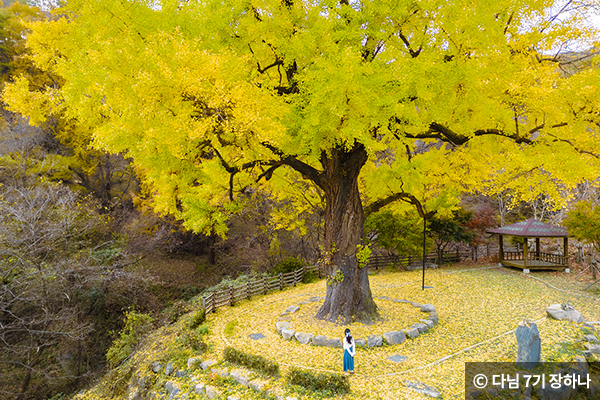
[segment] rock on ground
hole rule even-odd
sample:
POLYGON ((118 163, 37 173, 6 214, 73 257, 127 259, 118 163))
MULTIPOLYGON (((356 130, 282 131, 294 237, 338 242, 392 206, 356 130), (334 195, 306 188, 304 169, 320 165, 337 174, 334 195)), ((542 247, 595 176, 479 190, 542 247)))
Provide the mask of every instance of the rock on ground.
POLYGON ((291 305, 293 306, 289 306, 285 311, 285 313, 294 313, 298 311, 300 307, 296 305, 291 305))
POLYGON ((600 355, 600 345, 589 344, 585 344, 585 347, 590 353, 600 355))
POLYGON ((400 331, 391 331, 383 334, 383 338, 384 337, 386 342, 391 345, 400 344, 404 342, 406 338, 406 336, 404 332, 400 331))
POLYGON ((422 323, 415 323, 410 326, 413 328, 414 328, 418 329, 419 333, 423 333, 427 331, 429 329, 428 326, 422 323))
POLYGON ((431 397, 437 398, 440 394, 440 392, 436 389, 428 386, 421 383, 414 383, 409 381, 405 381, 405 385, 415 391, 419 393, 424 394, 431 397))
POLYGON ((259 340, 265 338, 265 336, 261 333, 253 333, 255 334, 250 334, 249 337, 254 340, 259 340))
POLYGON ((206 396, 210 399, 212 399, 217 398, 220 394, 220 393, 216 388, 207 385, 205 388, 206 392, 206 396))
POLYGON ((580 312, 576 310, 570 306, 558 304, 553 304, 547 308, 547 314, 552 317, 558 320, 562 320, 566 319, 578 323, 584 322, 584 319, 580 312))
POLYGON ((203 370, 205 370, 209 368, 213 365, 217 363, 216 362, 215 360, 208 360, 201 363, 200 366, 203 370))
POLYGON ((280 321, 276 323, 276 325, 277 333, 281 335, 282 330, 285 329, 289 329, 292 327, 289 321, 280 321))
POLYGON ((434 322, 432 320, 428 320, 422 319, 419 321, 424 324, 429 328, 427 329, 432 329, 434 326, 434 322))
POLYGON ((330 339, 323 335, 317 335, 312 338, 312 344, 316 346, 334 347, 342 347, 341 345, 341 341, 339 338, 337 339, 334 338, 330 339))
POLYGON ((597 337, 596 336, 592 334, 587 334, 589 335, 585 335, 584 338, 587 342, 594 343, 598 343, 599 341, 597 337))
POLYGON ((171 362, 168 362, 165 369, 165 373, 166 375, 170 375, 173 372, 174 368, 171 362))
POLYGON ((257 392, 261 392, 264 389, 265 383, 259 380, 255 380, 257 379, 250 381, 249 384, 250 388, 257 392))
POLYGON ((437 312, 430 312, 429 315, 429 320, 436 324, 440 321, 439 320, 437 312))
POLYGON ((202 358, 194 357, 190 357, 192 358, 188 358, 187 363, 187 367, 189 368, 193 368, 202 361, 202 358))
POLYGON ((158 373, 162 368, 162 366, 160 362, 153 362, 152 365, 152 369, 154 373, 158 373))
POLYGON ((242 375, 240 371, 236 370, 232 372, 231 372, 230 376, 237 382, 243 386, 248 387, 249 387, 249 380, 246 376, 242 375))
POLYGON ((282 337, 286 340, 290 340, 293 338, 296 331, 292 329, 283 329, 281 332, 282 337))
POLYGON ((397 363, 398 363, 406 361, 408 358, 408 357, 397 354, 386 358, 389 360, 397 363))
POLYGON ((419 330, 416 328, 407 328, 409 329, 405 329, 404 331, 406 335, 407 336, 411 338, 415 338, 419 336, 419 330))
POLYGON ((309 344, 314 336, 312 333, 308 333, 296 332, 295 334, 295 338, 302 344, 309 344))
POLYGON ((199 394, 204 393, 205 389, 205 384, 203 383, 199 383, 195 385, 194 388, 195 393, 199 394))
POLYGON ((435 307, 431 304, 425 304, 421 306, 420 309, 423 312, 434 312, 436 311, 435 307))
POLYGON ((370 335, 368 338, 367 342, 367 346, 370 347, 378 347, 382 345, 383 343, 383 339, 381 335, 370 335))

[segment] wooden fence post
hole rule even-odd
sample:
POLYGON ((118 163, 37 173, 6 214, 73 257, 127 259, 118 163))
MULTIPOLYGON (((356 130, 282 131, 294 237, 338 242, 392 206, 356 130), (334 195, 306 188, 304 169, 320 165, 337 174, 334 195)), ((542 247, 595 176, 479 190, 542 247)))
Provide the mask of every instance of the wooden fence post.
POLYGON ((246 295, 246 299, 249 299, 251 297, 250 292, 250 280, 247 281, 246 295))
POLYGON ((283 273, 280 273, 280 290, 283 290, 283 273))
POLYGON ((216 295, 215 297, 215 292, 212 292, 212 312, 215 313, 216 313, 216 299, 215 301, 216 295))
POLYGON ((267 277, 263 276, 263 285, 264 293, 266 296, 267 292, 267 287, 266 278, 267 277))
POLYGON ((206 301, 204 297, 202 297, 202 308, 205 312, 206 310, 206 301))
POLYGON ((230 286, 230 305, 233 306, 234 306, 234 291, 233 286, 230 286))

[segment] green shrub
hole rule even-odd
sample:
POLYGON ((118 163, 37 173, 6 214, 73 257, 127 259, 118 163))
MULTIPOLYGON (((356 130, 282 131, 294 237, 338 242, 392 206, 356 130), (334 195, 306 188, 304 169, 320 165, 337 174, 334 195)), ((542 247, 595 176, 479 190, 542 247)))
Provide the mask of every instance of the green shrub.
POLYGON ((196 328, 196 334, 200 336, 202 336, 206 335, 210 333, 208 326, 204 325, 202 325, 196 328))
POLYGON ((287 273, 295 271, 295 270, 303 268, 305 262, 295 257, 288 257, 277 264, 272 268, 271 268, 269 272, 274 275, 282 273, 287 273))
POLYGON ((208 349, 207 345, 204 341, 204 336, 209 333, 209 328, 205 325, 201 325, 195 329, 191 330, 184 330, 180 337, 182 345, 187 348, 190 348, 196 351, 203 353, 208 349))
POLYGON ((261 356, 249 354, 231 347, 226 347, 224 351, 224 359, 229 362, 236 364, 241 365, 268 375, 275 376, 279 376, 279 365, 276 363, 261 356))
POLYGON ((291 368, 288 375, 287 379, 290 384, 301 386, 309 390, 314 391, 330 392, 335 395, 338 394, 344 394, 350 392, 350 385, 347 376, 339 374, 323 373, 322 372, 316 373, 295 368, 291 368))
MULTIPOLYGON (((202 293, 202 297, 218 291, 228 290, 231 286, 236 287, 244 285, 249 281, 256 281, 269 276, 265 273, 257 273, 252 271, 248 274, 243 274, 234 279, 228 276, 222 279, 222 281, 218 284, 206 289, 202 293)), ((201 300, 199 298, 199 303, 201 300)))
POLYGON ((175 302, 171 306, 162 311, 162 318, 165 323, 171 324, 177 321, 181 316, 190 312, 191 310, 191 306, 188 301, 179 300, 175 302))
POLYGON ((153 319, 150 315, 139 313, 134 310, 132 310, 125 313, 125 327, 119 333, 119 337, 114 341, 112 345, 107 351, 106 358, 110 366, 114 367, 120 364, 125 360, 136 350, 141 338, 152 330, 153 326, 153 319))
MULTIPOLYGON (((278 275, 281 273, 285 274, 291 272, 301 269, 307 264, 303 261, 295 257, 289 257, 284 260, 280 262, 268 271, 272 275, 278 275)), ((302 278, 302 283, 312 283, 318 279, 317 275, 313 272, 307 272, 302 278)))
POLYGON ((225 335, 227 336, 231 336, 233 333, 238 323, 237 319, 233 319, 235 320, 228 321, 225 326, 224 331, 225 335))
POLYGON ((205 310, 201 309, 195 313, 192 317, 189 325, 190 329, 195 329, 206 321, 206 315, 205 310))
POLYGON ((303 276, 302 281, 302 283, 306 284, 314 282, 318 280, 318 277, 315 272, 311 271, 310 272, 306 272, 303 276))

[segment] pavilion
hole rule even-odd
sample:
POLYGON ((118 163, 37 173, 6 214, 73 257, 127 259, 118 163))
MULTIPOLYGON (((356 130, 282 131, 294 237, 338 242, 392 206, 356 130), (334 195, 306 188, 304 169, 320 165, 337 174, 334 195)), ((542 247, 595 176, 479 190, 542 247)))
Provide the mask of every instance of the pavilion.
POLYGON ((531 269, 551 269, 569 271, 568 236, 568 231, 560 227, 532 219, 523 221, 501 227, 487 230, 487 233, 499 235, 499 263, 503 266, 509 266, 523 269, 523 273, 529 273, 531 269), (540 247, 540 237, 551 238, 564 238, 564 247, 562 255, 558 255, 541 252, 540 247), (522 237, 526 239, 522 250, 512 251, 504 251, 503 236, 511 236, 522 237), (527 241, 530 237, 535 239, 535 251, 528 251, 527 241))

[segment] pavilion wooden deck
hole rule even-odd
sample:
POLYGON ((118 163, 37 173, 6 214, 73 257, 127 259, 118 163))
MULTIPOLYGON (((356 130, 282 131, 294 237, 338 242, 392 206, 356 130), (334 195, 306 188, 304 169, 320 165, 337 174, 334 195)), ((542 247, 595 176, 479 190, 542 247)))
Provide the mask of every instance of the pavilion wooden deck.
POLYGON ((568 261, 568 257, 552 254, 540 252, 539 253, 533 252, 526 255, 523 251, 504 251, 503 257, 500 261, 501 265, 514 267, 522 269, 534 270, 564 270, 569 268, 568 261))

